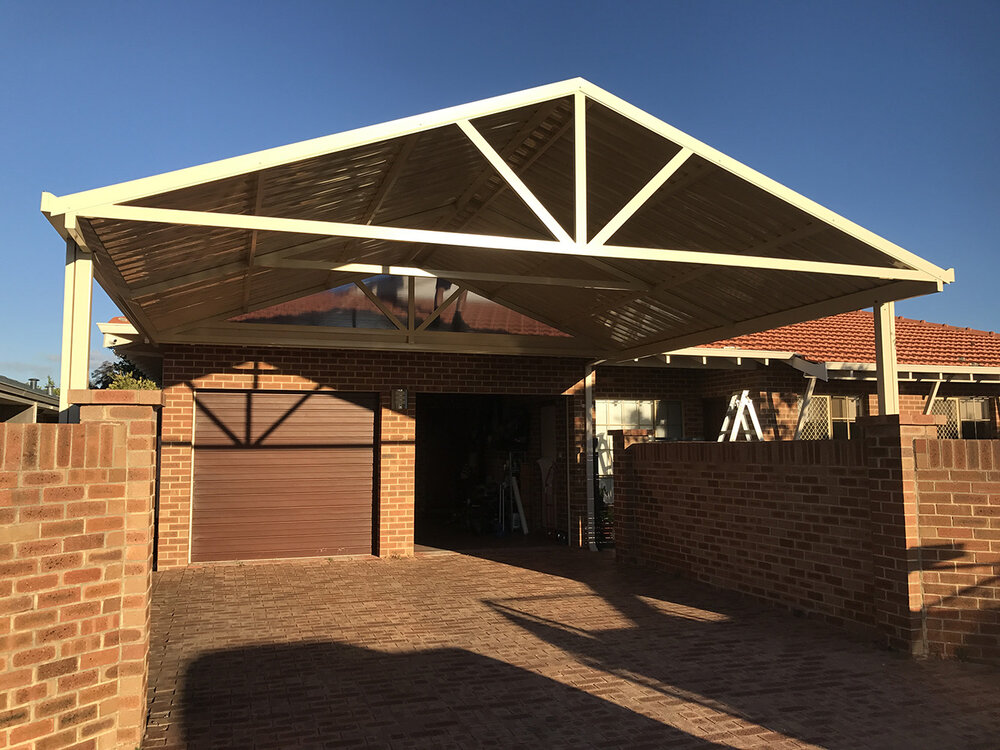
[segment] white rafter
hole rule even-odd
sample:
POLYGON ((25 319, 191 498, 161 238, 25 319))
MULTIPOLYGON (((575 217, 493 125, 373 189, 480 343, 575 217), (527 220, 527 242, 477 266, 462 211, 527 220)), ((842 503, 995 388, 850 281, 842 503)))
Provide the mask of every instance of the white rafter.
POLYGON ((457 124, 470 141, 475 145, 512 189, 536 215, 557 240, 563 243, 573 243, 572 239, 548 210, 528 188, 503 158, 488 142, 468 120, 460 120, 457 124))
POLYGON ((603 246, 635 213, 687 160, 693 153, 689 148, 683 148, 666 163, 659 171, 595 236, 590 244, 597 246, 603 246))

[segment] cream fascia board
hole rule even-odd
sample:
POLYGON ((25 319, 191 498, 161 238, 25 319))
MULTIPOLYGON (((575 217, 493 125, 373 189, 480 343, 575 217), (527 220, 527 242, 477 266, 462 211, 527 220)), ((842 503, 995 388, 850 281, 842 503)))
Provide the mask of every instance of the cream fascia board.
POLYGON ((129 206, 105 205, 82 210, 80 214, 86 217, 183 225, 294 233, 477 248, 583 256, 595 258, 640 260, 838 275, 901 281, 938 281, 922 270, 892 268, 721 253, 609 245, 597 246, 567 242, 396 227, 379 226, 249 215, 129 206))
POLYGON ((352 130, 234 157, 60 197, 47 193, 42 194, 41 210, 50 217, 94 206, 135 200, 170 191, 316 157, 436 128, 566 96, 580 90, 584 81, 581 77, 567 80, 352 130))
MULTIPOLYGON (((952 374, 957 375, 1000 375, 1000 367, 959 366, 946 364, 929 364, 925 365, 898 363, 899 371, 918 373, 938 373, 944 375, 952 374)), ((875 363, 843 362, 829 362, 826 367, 832 372, 844 371, 851 372, 875 373, 877 369, 875 363)))
POLYGON ((811 361, 794 352, 786 351, 707 347, 689 347, 668 351, 665 356, 688 356, 735 360, 748 359, 762 361, 766 364, 770 360, 780 361, 802 372, 809 377, 814 377, 824 381, 828 380, 827 367, 825 363, 811 361))
POLYGON ((647 128, 682 147, 686 147, 705 160, 737 176, 874 248, 888 256, 945 283, 952 283, 954 279, 954 268, 944 269, 847 219, 700 141, 586 80, 582 80, 580 85, 584 94, 595 101, 647 128))

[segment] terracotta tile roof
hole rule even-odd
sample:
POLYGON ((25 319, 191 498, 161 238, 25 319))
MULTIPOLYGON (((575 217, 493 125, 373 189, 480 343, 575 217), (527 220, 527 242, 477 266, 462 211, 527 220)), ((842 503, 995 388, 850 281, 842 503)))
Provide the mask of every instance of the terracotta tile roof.
MULTIPOLYGON (((813 361, 870 363, 875 361, 873 314, 869 311, 856 311, 715 342, 706 346, 714 348, 729 347, 760 350, 791 351, 813 361)), ((915 365, 945 365, 963 367, 1000 367, 1000 334, 905 318, 896 317, 898 363, 915 365)))

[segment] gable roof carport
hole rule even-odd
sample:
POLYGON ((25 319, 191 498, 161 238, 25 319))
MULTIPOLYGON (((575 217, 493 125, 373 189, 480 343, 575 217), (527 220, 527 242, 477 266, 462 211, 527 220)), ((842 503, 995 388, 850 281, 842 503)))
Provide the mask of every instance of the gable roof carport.
POLYGON ((891 370, 892 301, 942 290, 954 275, 824 208, 580 78, 63 197, 43 193, 41 209, 68 243, 62 389, 86 387, 91 279, 93 275, 149 343, 221 343, 573 355, 600 361, 623 361, 873 305, 879 313, 884 365, 891 370), (233 322, 231 317, 379 274, 440 277, 570 334, 559 339, 450 333, 415 325, 414 315, 391 331, 365 331, 233 322))

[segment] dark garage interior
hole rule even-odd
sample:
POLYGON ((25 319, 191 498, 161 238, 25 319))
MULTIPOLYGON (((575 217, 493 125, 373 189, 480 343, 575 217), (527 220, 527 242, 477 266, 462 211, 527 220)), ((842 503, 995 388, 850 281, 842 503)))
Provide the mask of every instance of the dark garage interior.
POLYGON ((560 398, 484 395, 419 394, 417 400, 415 490, 415 543, 420 548, 460 550, 499 546, 545 544, 566 541, 557 524, 559 498, 564 496, 565 450, 560 441, 565 442, 565 407, 560 398), (518 496, 524 517, 518 509, 518 496))

